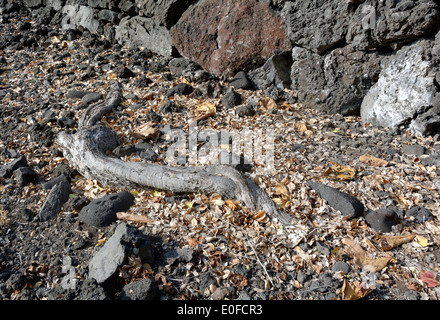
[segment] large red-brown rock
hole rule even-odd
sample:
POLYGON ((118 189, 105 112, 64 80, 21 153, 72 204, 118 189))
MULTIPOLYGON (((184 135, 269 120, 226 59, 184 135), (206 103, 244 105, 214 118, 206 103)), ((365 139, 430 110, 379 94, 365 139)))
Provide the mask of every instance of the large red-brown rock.
POLYGON ((287 29, 282 19, 269 8, 268 2, 259 2, 255 0, 202 0, 191 6, 184 13, 179 21, 171 30, 172 42, 181 55, 191 59, 199 64, 206 70, 220 76, 230 76, 241 70, 248 71, 262 65, 266 60, 272 56, 275 50, 291 50, 291 43, 287 35, 287 29))

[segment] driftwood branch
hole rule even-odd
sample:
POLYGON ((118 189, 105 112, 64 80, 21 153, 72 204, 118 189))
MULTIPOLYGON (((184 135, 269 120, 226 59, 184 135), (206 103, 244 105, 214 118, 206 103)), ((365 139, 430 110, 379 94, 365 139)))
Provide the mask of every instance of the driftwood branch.
POLYGON ((217 193, 226 198, 237 199, 252 210, 263 210, 270 219, 276 218, 284 224, 290 224, 291 220, 288 214, 278 212, 274 203, 268 195, 252 181, 245 177, 231 166, 223 165, 215 165, 196 167, 174 167, 142 162, 126 162, 114 157, 108 156, 106 152, 115 148, 118 144, 116 134, 109 128, 99 123, 100 119, 118 105, 122 96, 121 86, 116 80, 109 83, 109 91, 106 98, 103 102, 91 105, 82 115, 77 133, 73 134, 62 132, 57 137, 58 144, 62 147, 64 156, 75 169, 88 179, 95 179, 101 183, 121 187, 146 187, 180 193, 203 193, 208 194, 217 193))

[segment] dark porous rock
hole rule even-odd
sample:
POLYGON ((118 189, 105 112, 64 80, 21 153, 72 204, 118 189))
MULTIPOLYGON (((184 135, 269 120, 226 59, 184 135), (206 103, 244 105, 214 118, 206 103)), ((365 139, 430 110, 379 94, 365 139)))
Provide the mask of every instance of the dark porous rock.
POLYGON ((98 199, 92 200, 87 206, 83 207, 78 216, 79 220, 84 223, 97 227, 102 227, 107 226, 116 221, 116 212, 122 212, 127 211, 134 203, 134 197, 132 194, 125 191, 122 192, 111 194, 98 199))
POLYGON ((141 280, 135 281, 124 286, 121 291, 119 297, 122 300, 155 300, 159 298, 159 293, 158 286, 156 281, 151 279, 145 279, 141 280))
POLYGON ((65 175, 65 176, 69 181, 78 174, 77 170, 72 168, 68 165, 64 163, 62 163, 56 166, 56 167, 53 171, 53 176, 56 177, 60 176, 61 175, 65 175))
POLYGON ((290 88, 291 80, 291 68, 293 61, 291 51, 287 52, 281 53, 273 55, 270 59, 269 58, 263 66, 249 73, 249 77, 258 89, 265 89, 270 87, 273 85, 282 90, 286 88, 290 88))
POLYGON ((240 117, 252 116, 256 114, 254 107, 251 105, 241 105, 243 106, 238 106, 236 110, 237 115, 240 117))
POLYGON ((323 55, 336 47, 346 44, 353 46, 358 50, 365 50, 381 48, 388 48, 400 43, 407 43, 431 34, 437 29, 439 18, 439 11, 438 4, 430 0, 410 1, 361 1, 316 0, 312 1, 286 1, 280 13, 286 23, 290 40, 295 44, 319 54, 323 55))
POLYGON ((97 301, 105 300, 109 300, 109 298, 103 287, 98 284, 94 279, 86 279, 79 281, 75 282, 74 288, 64 288, 61 284, 52 289, 47 293, 47 300, 56 301, 64 300, 97 301))
POLYGON ((406 211, 405 215, 408 217, 414 217, 414 222, 419 224, 423 223, 428 220, 433 219, 433 216, 431 212, 427 209, 423 207, 419 206, 416 206, 406 211))
POLYGON ((321 183, 312 181, 308 181, 307 185, 319 193, 320 197, 327 201, 330 206, 334 209, 339 211, 345 216, 351 219, 358 217, 362 215, 364 211, 364 206, 358 199, 353 196, 321 183))
POLYGON ((135 80, 133 83, 136 87, 141 88, 145 88, 149 86, 152 82, 152 80, 148 78, 144 75, 142 75, 142 76, 135 80))
POLYGON ((26 167, 20 167, 13 172, 14 178, 15 178, 18 185, 23 186, 35 181, 37 174, 32 168, 26 167))
POLYGON ((228 109, 230 109, 242 103, 242 96, 232 88, 230 88, 226 93, 221 100, 221 104, 228 109))
POLYGON ((88 94, 92 92, 81 90, 71 90, 67 92, 66 97, 72 99, 81 99, 88 94))
POLYGON ((42 184, 42 188, 45 190, 49 190, 52 189, 53 186, 62 181, 70 182, 69 181, 67 177, 64 173, 62 173, 54 178, 42 184))
POLYGON ((40 211, 38 216, 40 221, 47 221, 56 218, 57 216, 62 210, 63 205, 67 202, 69 198, 69 194, 71 193, 71 188, 70 184, 67 179, 63 179, 54 185, 46 198, 40 211))
POLYGON ((179 111, 179 109, 176 103, 172 100, 166 99, 166 101, 161 105, 160 110, 161 113, 174 113, 178 111, 179 111))
POLYGON ((242 71, 239 71, 233 78, 230 82, 230 85, 236 88, 237 89, 250 90, 254 89, 254 86, 252 82, 249 78, 246 72, 242 71))
POLYGON ((175 58, 171 60, 170 61, 168 65, 169 65, 170 71, 173 75, 177 77, 181 77, 184 73, 189 72, 194 72, 201 69, 201 66, 189 59, 180 57, 181 58, 175 58))
POLYGON ((190 85, 186 83, 180 83, 175 86, 167 90, 166 96, 169 97, 176 95, 187 95, 192 93, 194 88, 190 85))
POLYGON ((298 94, 298 102, 306 104, 330 114, 339 113, 346 115, 359 115, 362 103, 365 96, 373 85, 377 82, 381 69, 381 56, 375 52, 369 53, 355 50, 353 47, 348 46, 333 50, 325 56, 321 56, 307 49, 296 47, 292 50, 291 81, 291 89, 298 94))
POLYGON ((79 212, 80 210, 91 202, 87 197, 83 196, 76 195, 76 196, 69 198, 69 199, 63 206, 63 211, 67 211, 72 212, 70 211, 75 211, 79 212))
POLYGON ((1 166, 0 169, 0 177, 6 178, 10 178, 13 174, 14 171, 22 167, 28 167, 28 164, 26 159, 25 156, 21 156, 18 158, 13 160, 8 163, 1 166))
POLYGON ((178 249, 173 249, 169 250, 165 253, 164 257, 167 263, 171 265, 175 263, 176 262, 190 262, 192 259, 194 254, 194 250, 190 248, 176 248, 178 249))
POLYGON ((370 227, 378 231, 385 232, 391 232, 393 226, 397 225, 400 223, 399 219, 399 215, 398 211, 394 208, 390 207, 391 208, 381 208, 377 210, 371 210, 367 212, 365 216, 365 220, 370 227))
POLYGON ((118 64, 113 70, 116 75, 120 78, 124 79, 134 77, 137 75, 131 70, 125 66, 121 64, 118 64))
POLYGON ((106 242, 93 256, 90 261, 88 266, 89 274, 89 278, 95 279, 98 284, 102 284, 108 288, 112 288, 115 284, 114 281, 119 269, 126 261, 130 255, 134 254, 140 258, 142 262, 152 264, 154 261, 153 249, 149 237, 135 227, 121 222, 116 228, 114 233, 106 242))
POLYGON ((81 98, 81 102, 84 104, 90 104, 98 101, 102 99, 103 97, 100 93, 92 92, 87 94, 81 98))

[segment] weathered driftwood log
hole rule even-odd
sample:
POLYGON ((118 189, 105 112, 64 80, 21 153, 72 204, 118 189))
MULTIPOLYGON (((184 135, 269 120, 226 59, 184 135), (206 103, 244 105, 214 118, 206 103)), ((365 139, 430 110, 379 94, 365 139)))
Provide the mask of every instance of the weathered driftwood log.
POLYGON ((109 91, 104 101, 90 106, 83 114, 80 120, 78 130, 74 135, 63 131, 58 135, 57 142, 62 147, 64 156, 74 168, 86 178, 96 180, 103 184, 134 188, 139 186, 181 193, 203 193, 208 194, 217 193, 228 199, 237 199, 252 210, 263 210, 270 219, 276 218, 285 225, 290 223, 289 215, 278 211, 272 199, 252 181, 245 177, 231 166, 221 165, 215 165, 196 167, 174 167, 142 162, 129 162, 107 155, 108 150, 113 150, 118 145, 116 133, 109 128, 99 123, 100 119, 118 105, 122 96, 121 85, 116 80, 109 83, 109 91))

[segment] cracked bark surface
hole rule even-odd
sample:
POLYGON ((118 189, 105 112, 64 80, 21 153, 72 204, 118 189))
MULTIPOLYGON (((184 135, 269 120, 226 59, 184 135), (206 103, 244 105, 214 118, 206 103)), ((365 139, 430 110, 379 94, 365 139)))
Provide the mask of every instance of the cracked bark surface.
POLYGON ((109 91, 104 101, 89 106, 81 117, 78 130, 74 135, 66 132, 60 132, 57 138, 57 143, 61 146, 64 156, 74 168, 86 178, 96 180, 103 184, 121 187, 135 188, 140 186, 179 193, 199 193, 210 194, 217 193, 227 199, 237 199, 250 209, 257 211, 263 210, 270 219, 277 218, 280 223, 287 225, 291 223, 290 215, 277 210, 275 203, 259 186, 232 167, 225 165, 213 165, 197 167, 175 167, 143 162, 127 162, 115 157, 108 156, 106 152, 115 148, 118 143, 116 133, 99 122, 102 117, 118 105, 122 96, 122 89, 120 83, 112 80, 109 84, 109 91))

